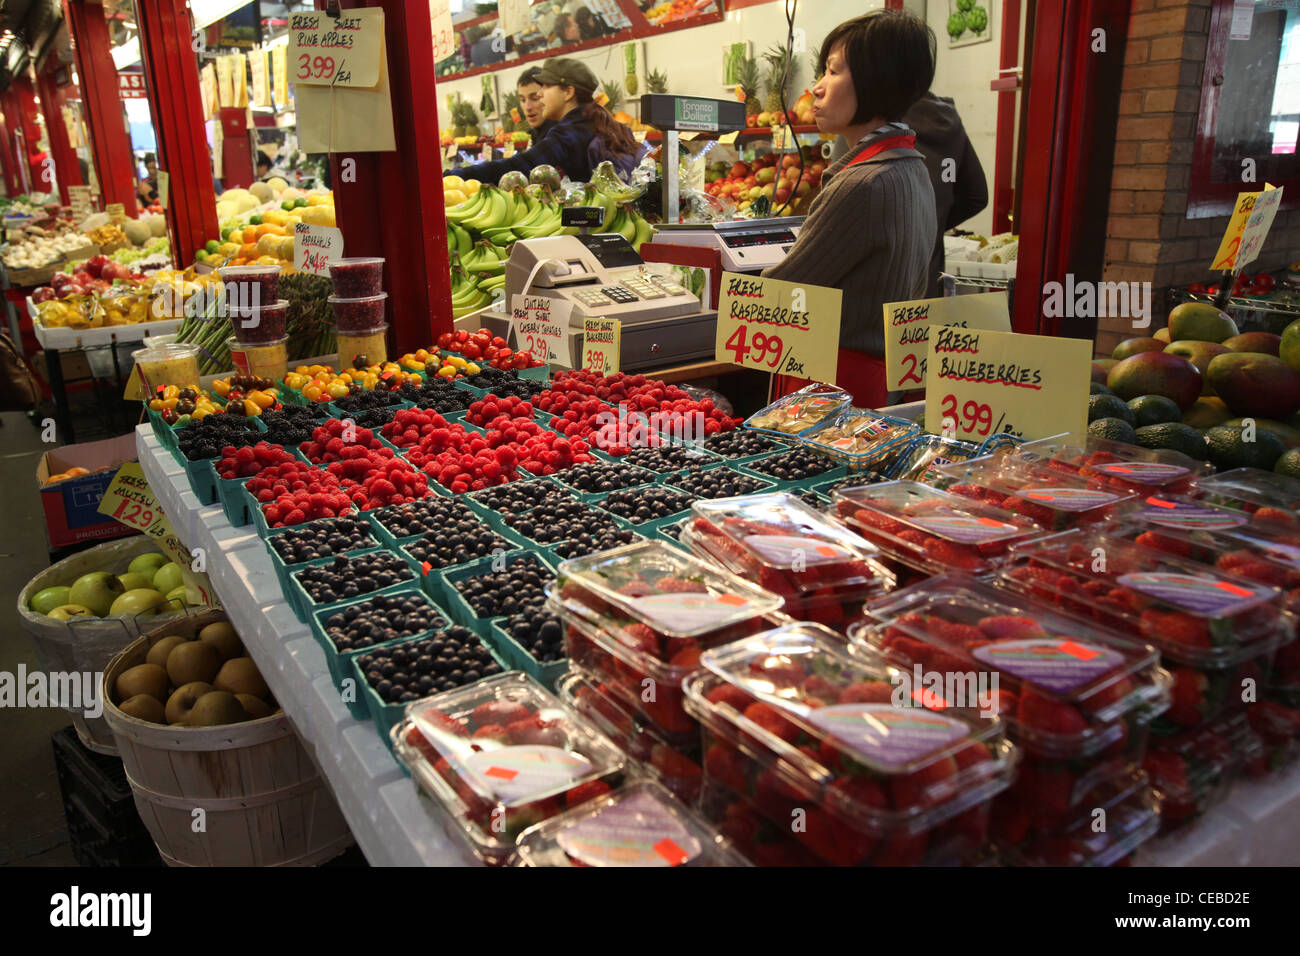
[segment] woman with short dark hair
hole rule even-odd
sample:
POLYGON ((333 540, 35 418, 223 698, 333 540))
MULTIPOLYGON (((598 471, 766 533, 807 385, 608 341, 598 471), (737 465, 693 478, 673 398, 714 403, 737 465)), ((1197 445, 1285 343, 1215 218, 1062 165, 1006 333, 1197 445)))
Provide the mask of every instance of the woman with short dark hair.
MULTIPOLYGON (((890 386, 884 373, 884 303, 919 298, 925 293, 928 267, 937 229, 934 193, 922 154, 915 149, 915 133, 902 122, 903 115, 928 90, 934 74, 935 37, 921 19, 903 10, 881 10, 844 22, 830 32, 821 47, 813 111, 820 132, 843 135, 852 148, 823 173, 821 191, 813 203, 797 242, 783 261, 762 274, 768 277, 843 290, 837 383, 852 392, 858 405, 875 408, 888 402, 890 386)), ((782 395, 803 383, 785 378, 780 384, 782 395)))

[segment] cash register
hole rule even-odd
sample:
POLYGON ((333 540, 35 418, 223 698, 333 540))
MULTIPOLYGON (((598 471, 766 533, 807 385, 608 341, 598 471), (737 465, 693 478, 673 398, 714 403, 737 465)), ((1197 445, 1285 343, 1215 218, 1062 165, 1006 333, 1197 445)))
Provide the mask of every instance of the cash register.
POLYGON ((721 253, 723 269, 730 272, 743 273, 757 273, 781 262, 797 240, 806 216, 759 219, 746 219, 695 224, 665 224, 658 226, 657 242, 716 248, 721 253))
POLYGON ((713 358, 717 311, 702 309, 700 299, 670 277, 652 273, 624 236, 601 233, 575 236, 555 236, 516 241, 506 265, 505 299, 500 314, 483 316, 507 322, 508 308, 518 295, 539 296, 571 303, 570 326, 574 338, 571 354, 576 358, 581 355, 581 341, 586 317, 617 318, 621 324, 621 366, 623 371, 644 371, 713 358))

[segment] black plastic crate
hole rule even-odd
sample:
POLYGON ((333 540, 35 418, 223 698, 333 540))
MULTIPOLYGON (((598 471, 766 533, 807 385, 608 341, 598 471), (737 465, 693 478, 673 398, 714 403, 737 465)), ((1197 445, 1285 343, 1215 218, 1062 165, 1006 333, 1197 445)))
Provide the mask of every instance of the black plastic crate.
POLYGON ((80 742, 74 729, 70 726, 51 735, 54 756, 72 848, 79 863, 86 866, 116 866, 161 865, 161 861, 148 830, 140 820, 122 762, 117 758, 88 751, 80 742))

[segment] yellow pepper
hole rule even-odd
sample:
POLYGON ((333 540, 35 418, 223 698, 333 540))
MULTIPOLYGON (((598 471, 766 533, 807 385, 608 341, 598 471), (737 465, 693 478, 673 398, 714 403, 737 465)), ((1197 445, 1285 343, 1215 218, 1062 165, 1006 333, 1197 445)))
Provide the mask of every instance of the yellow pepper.
POLYGON ((253 392, 249 395, 249 399, 255 403, 261 409, 269 408, 275 401, 275 397, 270 391, 258 390, 253 392))
POLYGON ((246 398, 243 404, 245 415, 251 417, 260 415, 262 408, 251 398, 246 398))
POLYGON ((229 380, 223 379, 217 379, 212 384, 213 390, 219 395, 224 398, 229 394, 230 388, 229 380))

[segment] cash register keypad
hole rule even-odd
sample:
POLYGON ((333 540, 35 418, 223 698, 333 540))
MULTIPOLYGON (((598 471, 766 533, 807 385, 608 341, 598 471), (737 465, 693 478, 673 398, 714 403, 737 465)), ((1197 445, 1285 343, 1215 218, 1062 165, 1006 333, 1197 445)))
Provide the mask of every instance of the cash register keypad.
POLYGON ((618 304, 628 304, 638 301, 637 295, 627 289, 617 286, 603 288, 604 295, 618 304))
POLYGON ((622 279, 620 284, 642 299, 654 299, 666 297, 666 293, 650 282, 639 278, 630 277, 622 279))
POLYGON ((591 307, 599 307, 608 304, 608 299, 602 289, 589 289, 576 292, 575 296, 581 304, 591 307))

